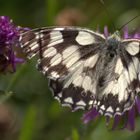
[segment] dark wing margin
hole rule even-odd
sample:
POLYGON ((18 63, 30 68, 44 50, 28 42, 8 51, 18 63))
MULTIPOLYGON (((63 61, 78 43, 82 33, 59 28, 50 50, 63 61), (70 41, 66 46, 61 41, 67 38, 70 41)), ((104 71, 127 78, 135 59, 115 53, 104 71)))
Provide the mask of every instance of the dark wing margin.
POLYGON ((87 110, 92 108, 93 107, 93 103, 94 99, 91 92, 90 91, 86 92, 82 87, 76 87, 75 85, 71 84, 69 87, 65 88, 64 89, 63 82, 62 84, 59 80, 55 80, 51 79, 49 81, 49 85, 52 91, 54 98, 58 100, 62 105, 63 106, 67 106, 71 108, 73 112, 74 111, 75 111, 79 109, 87 110))

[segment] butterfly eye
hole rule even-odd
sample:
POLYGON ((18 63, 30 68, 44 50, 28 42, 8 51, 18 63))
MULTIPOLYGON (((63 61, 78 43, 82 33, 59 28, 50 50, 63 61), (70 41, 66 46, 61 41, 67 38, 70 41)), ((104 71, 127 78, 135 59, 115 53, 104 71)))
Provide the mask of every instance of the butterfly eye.
POLYGON ((114 58, 117 52, 115 51, 117 51, 116 48, 117 48, 116 45, 109 45, 107 49, 107 54, 108 58, 114 58))
POLYGON ((101 76, 99 79, 99 87, 102 87, 103 86, 105 81, 104 76, 101 76))
POLYGON ((106 55, 109 60, 111 60, 115 57, 116 53, 113 51, 111 51, 106 54, 106 55))
POLYGON ((113 58, 115 56, 115 52, 110 52, 112 53, 109 53, 110 58, 113 58))

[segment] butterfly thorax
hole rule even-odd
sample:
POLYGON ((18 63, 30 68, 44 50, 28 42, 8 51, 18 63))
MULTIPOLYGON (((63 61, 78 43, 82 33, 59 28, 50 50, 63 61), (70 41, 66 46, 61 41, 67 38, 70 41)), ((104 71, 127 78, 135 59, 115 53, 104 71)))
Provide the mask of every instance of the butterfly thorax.
POLYGON ((106 41, 105 46, 107 46, 107 49, 106 54, 109 59, 111 59, 116 55, 117 55, 121 41, 121 39, 118 31, 115 32, 115 33, 108 37, 108 39, 106 41))
POLYGON ((104 49, 101 53, 101 57, 99 61, 98 60, 100 68, 97 69, 100 70, 96 73, 98 73, 98 83, 97 90, 99 94, 98 93, 98 97, 99 99, 101 95, 102 97, 102 93, 106 87, 109 83, 109 82, 114 81, 115 81, 115 78, 116 80, 118 75, 114 72, 115 66, 116 63, 119 56, 119 52, 121 51, 120 48, 121 39, 118 34, 118 32, 115 32, 113 35, 109 36, 105 43, 103 47, 104 47, 104 49))

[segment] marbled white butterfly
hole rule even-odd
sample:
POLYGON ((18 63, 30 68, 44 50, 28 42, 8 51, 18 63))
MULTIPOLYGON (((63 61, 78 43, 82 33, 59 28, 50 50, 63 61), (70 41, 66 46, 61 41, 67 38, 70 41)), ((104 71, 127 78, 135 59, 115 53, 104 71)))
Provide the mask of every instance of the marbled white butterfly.
POLYGON ((122 39, 119 35, 118 31, 106 38, 104 35, 85 28, 71 27, 52 27, 48 28, 44 28, 34 29, 21 34, 20 41, 21 46, 26 54, 28 58, 32 58, 33 56, 38 55, 39 59, 37 63, 37 68, 45 75, 50 79, 49 85, 54 93, 54 97, 60 101, 62 105, 66 106, 70 106, 73 110, 82 109, 90 109, 95 106, 99 113, 107 116, 115 116, 116 114, 120 115, 131 108, 134 103, 134 99, 140 90, 140 39, 122 39))

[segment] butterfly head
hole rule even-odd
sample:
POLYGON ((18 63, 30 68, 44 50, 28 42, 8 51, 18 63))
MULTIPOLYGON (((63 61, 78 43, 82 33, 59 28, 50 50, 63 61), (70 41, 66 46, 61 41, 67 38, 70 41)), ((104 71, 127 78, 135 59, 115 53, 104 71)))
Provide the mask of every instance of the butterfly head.
POLYGON ((111 59, 118 54, 117 53, 117 52, 121 39, 119 31, 116 31, 115 33, 109 36, 106 43, 107 49, 107 53, 106 53, 110 60, 111 57, 111 59))
POLYGON ((120 32, 119 31, 115 31, 112 35, 108 37, 108 40, 121 41, 121 40, 120 32))
POLYGON ((120 34, 119 31, 114 32, 112 35, 109 36, 107 40, 107 44, 110 46, 115 46, 113 47, 117 46, 118 46, 118 45, 121 40, 120 34))

